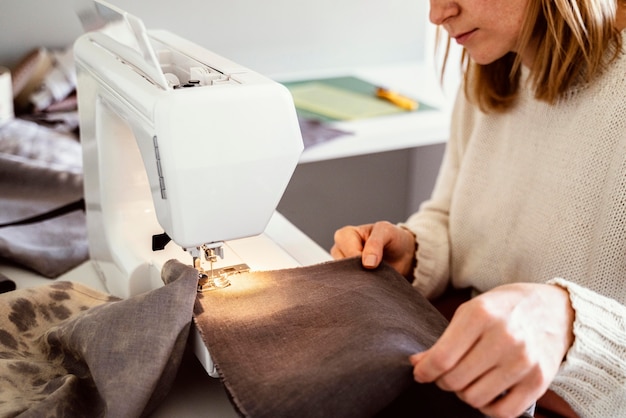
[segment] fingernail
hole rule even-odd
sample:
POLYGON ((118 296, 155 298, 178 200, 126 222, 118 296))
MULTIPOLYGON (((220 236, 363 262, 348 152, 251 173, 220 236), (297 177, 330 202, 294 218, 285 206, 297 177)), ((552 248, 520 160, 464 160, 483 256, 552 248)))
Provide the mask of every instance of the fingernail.
POLYGON ((366 256, 363 261, 363 265, 367 267, 375 267, 377 264, 377 258, 376 256, 371 254, 371 255, 366 256))

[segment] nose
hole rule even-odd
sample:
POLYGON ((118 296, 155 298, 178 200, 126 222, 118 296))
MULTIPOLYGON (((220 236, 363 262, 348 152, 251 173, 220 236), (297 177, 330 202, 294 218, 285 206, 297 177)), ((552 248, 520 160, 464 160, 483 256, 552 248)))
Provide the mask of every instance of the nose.
POLYGON ((448 18, 455 16, 459 13, 460 9, 458 3, 453 0, 430 0, 430 11, 429 18, 432 23, 436 25, 440 25, 444 23, 448 18))

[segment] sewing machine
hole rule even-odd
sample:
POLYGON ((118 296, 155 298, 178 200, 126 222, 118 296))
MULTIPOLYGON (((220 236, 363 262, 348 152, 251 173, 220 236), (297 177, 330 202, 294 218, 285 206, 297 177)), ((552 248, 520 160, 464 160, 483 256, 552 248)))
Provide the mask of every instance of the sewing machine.
POLYGON ((147 31, 141 20, 103 1, 96 1, 91 9, 78 12, 87 31, 74 45, 81 138, 83 146, 85 197, 91 262, 110 293, 122 297, 129 297, 161 285, 160 270, 165 261, 176 258, 199 269, 199 292, 228 285, 228 274, 249 268, 224 242, 261 234, 269 223, 304 148, 291 95, 284 86, 166 31, 147 31))

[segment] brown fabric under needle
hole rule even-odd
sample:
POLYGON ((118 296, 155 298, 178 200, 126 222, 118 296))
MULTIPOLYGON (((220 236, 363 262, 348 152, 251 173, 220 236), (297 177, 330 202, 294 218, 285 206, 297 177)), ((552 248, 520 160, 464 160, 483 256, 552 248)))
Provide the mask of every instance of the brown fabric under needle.
MULTIPOLYGON (((250 417, 362 417, 373 416, 484 417, 481 413, 467 406, 452 393, 441 391, 433 384, 421 385, 414 382, 408 357, 431 346, 447 325, 446 319, 399 274, 386 264, 373 271, 363 269, 358 259, 345 259, 301 268, 249 273, 232 276, 232 285, 226 288, 198 294, 194 310, 194 319, 220 373, 222 380, 240 415, 250 417)), ((190 268, 172 261, 166 268, 177 270, 190 268)))

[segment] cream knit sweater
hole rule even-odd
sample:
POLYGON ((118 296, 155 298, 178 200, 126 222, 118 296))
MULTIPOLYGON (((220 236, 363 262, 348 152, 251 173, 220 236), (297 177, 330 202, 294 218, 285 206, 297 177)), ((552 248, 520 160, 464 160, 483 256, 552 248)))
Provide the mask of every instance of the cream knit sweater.
POLYGON ((537 101, 525 82, 515 108, 503 114, 484 114, 468 103, 462 93, 458 95, 453 114, 450 138, 432 198, 403 224, 416 234, 418 245, 414 285, 428 297, 442 293, 450 279, 456 287, 473 287, 479 291, 485 291, 501 284, 519 281, 556 284, 568 289, 576 315, 574 326, 575 341, 551 387, 583 417, 626 417, 626 56, 622 55, 607 72, 592 84, 571 90, 556 106, 537 101))

